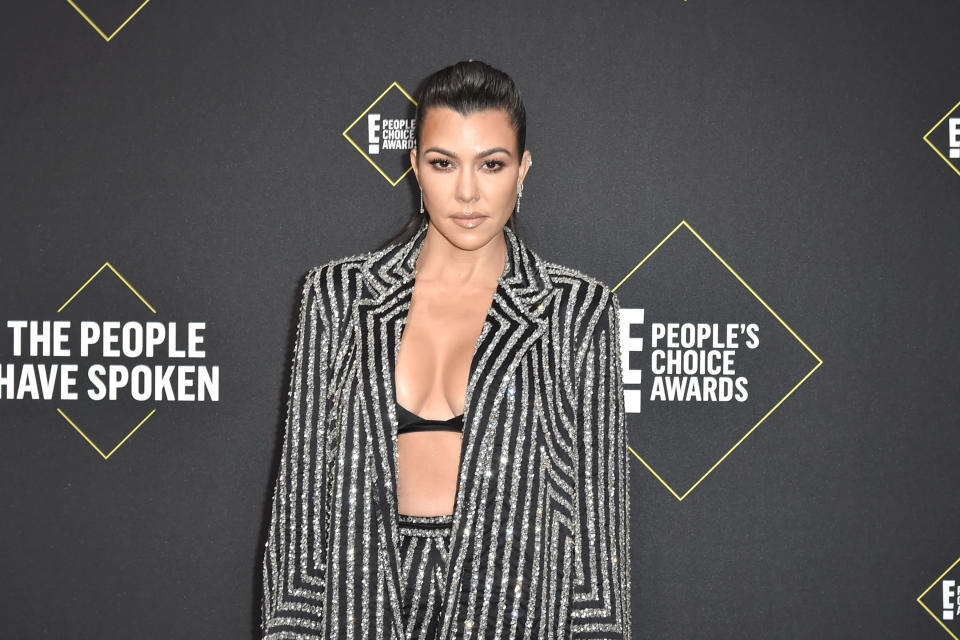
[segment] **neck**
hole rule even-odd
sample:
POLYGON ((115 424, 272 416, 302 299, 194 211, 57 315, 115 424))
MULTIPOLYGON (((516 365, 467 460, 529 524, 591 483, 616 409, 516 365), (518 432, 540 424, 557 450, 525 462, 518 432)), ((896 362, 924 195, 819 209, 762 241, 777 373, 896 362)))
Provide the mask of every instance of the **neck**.
POLYGON ((420 252, 416 261, 416 278, 457 287, 470 286, 495 287, 505 269, 508 249, 504 233, 502 229, 485 243, 474 248, 464 248, 453 243, 438 230, 435 225, 429 224, 420 252))

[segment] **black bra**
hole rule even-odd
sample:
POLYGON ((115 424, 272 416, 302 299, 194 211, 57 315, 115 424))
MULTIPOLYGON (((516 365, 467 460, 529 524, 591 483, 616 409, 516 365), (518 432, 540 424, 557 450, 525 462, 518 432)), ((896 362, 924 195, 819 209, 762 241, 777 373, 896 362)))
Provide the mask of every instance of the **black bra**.
POLYGON ((398 422, 398 434, 420 431, 449 431, 462 432, 464 415, 462 414, 453 417, 447 420, 442 420, 424 419, 396 403, 398 422))

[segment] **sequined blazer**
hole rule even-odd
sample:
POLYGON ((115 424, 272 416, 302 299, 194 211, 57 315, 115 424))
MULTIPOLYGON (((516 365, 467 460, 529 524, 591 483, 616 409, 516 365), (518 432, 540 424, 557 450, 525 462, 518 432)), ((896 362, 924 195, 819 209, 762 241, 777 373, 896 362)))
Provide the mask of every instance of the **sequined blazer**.
MULTIPOLYGON (((630 607, 629 482, 619 335, 619 302, 608 286, 582 272, 543 260, 506 227, 507 259, 472 359, 466 396, 462 457, 452 523, 440 638, 554 638, 631 639, 630 607)), ((398 553, 395 361, 413 290, 415 262, 430 222, 424 222, 412 237, 377 251, 336 260, 310 269, 303 288, 280 464, 273 493, 271 521, 263 559, 262 635, 263 639, 402 639, 398 553)))

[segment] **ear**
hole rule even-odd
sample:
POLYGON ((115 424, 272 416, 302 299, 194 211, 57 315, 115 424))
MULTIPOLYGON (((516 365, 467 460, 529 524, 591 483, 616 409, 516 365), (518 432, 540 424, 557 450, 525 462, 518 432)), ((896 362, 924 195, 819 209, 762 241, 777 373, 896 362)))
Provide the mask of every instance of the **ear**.
POLYGON ((418 182, 419 184, 419 177, 417 159, 418 156, 416 147, 412 147, 410 151, 410 159, 411 165, 413 169, 418 182))
POLYGON ((528 148, 521 156, 519 173, 518 178, 518 188, 523 182, 527 173, 532 165, 532 154, 528 148))

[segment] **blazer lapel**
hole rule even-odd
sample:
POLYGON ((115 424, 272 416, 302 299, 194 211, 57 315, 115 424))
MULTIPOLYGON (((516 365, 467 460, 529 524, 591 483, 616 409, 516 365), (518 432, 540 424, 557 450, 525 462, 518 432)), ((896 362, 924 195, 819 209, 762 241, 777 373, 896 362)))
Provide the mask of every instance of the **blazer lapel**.
MULTIPOLYGON (((465 401, 462 461, 458 479, 450 542, 447 582, 449 593, 457 594, 467 559, 461 551, 478 522, 479 478, 489 466, 495 434, 484 407, 495 406, 494 400, 507 391, 513 372, 526 351, 544 335, 548 320, 540 317, 552 288, 541 260, 520 241, 508 226, 504 228, 508 256, 472 359, 465 401)), ((430 222, 424 222, 410 239, 373 253, 363 266, 363 274, 372 296, 359 299, 354 309, 362 375, 360 383, 366 414, 362 424, 372 451, 375 491, 380 510, 377 530, 388 568, 388 598, 395 617, 394 638, 401 638, 399 542, 396 483, 397 478, 395 392, 395 364, 414 286, 415 264, 430 222)), ((455 598, 447 598, 441 637, 446 637, 451 628, 455 598)))

